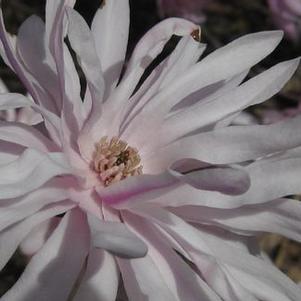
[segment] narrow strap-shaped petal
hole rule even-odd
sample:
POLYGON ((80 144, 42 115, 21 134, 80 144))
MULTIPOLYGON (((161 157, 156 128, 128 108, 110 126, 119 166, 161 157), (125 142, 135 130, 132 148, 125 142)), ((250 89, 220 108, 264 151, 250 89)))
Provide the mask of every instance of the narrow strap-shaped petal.
POLYGON ((171 170, 171 174, 184 183, 186 183, 198 189, 212 191, 217 191, 224 194, 233 195, 238 195, 242 194, 248 190, 250 186, 250 179, 247 172, 241 168, 217 167, 210 167, 194 171, 184 174, 179 173, 171 170))
POLYGON ((122 215, 124 220, 141 238, 145 240, 148 246, 148 254, 160 271, 167 285, 176 296, 176 300, 195 300, 200 299, 204 301, 222 301, 207 285, 197 274, 196 272, 191 269, 187 263, 182 260, 168 244, 165 239, 156 230, 154 226, 139 217, 129 213, 125 212, 122 215))
POLYGON ((103 301, 115 301, 117 294, 119 282, 119 271, 117 265, 113 256, 104 250, 93 248, 89 253, 87 264, 87 266, 84 277, 81 282, 77 292, 73 300, 76 301, 83 301, 81 300, 90 301, 100 300, 103 301))
POLYGON ((36 149, 43 152, 53 151, 57 151, 58 149, 56 145, 39 131, 33 127, 22 123, 12 122, 0 122, 0 140, 9 142, 36 149))
POLYGON ((44 208, 39 212, 20 222, 15 225, 8 228, 0 232, 0 243, 1 247, 0 252, 0 271, 4 267, 16 250, 25 237, 29 234, 34 227, 42 222, 47 220, 55 216, 65 212, 75 206, 75 204, 69 201, 65 201, 57 204, 53 204, 49 205, 44 208))
POLYGON ((121 222, 106 221, 100 220, 93 216, 89 214, 89 222, 92 238, 92 243, 94 247, 99 248, 106 250, 115 255, 126 258, 137 258, 145 256, 147 252, 147 247, 144 242, 135 235, 121 222))
POLYGON ((41 250, 33 257, 18 281, 2 298, 3 301, 25 301, 36 300, 53 301, 51 300, 63 301, 67 300, 74 284, 82 268, 89 249, 89 235, 87 223, 84 215, 80 210, 76 209, 65 215, 61 222, 41 250), (58 288, 58 282, 61 287, 58 288))
POLYGON ((4 200, 0 200, 0 206, 3 207, 0 211, 0 231, 9 226, 33 214, 38 211, 45 206, 49 204, 58 202, 68 198, 68 183, 62 179, 54 179, 40 188, 24 196, 14 199, 4 200))
POLYGON ((96 51, 101 63, 102 70, 106 84, 106 97, 111 94, 112 89, 114 89, 118 81, 125 58, 127 47, 129 28, 129 19, 130 13, 128 0, 108 0, 98 10, 93 20, 91 28, 95 43, 96 51))
POLYGON ((159 175, 143 175, 130 177, 123 180, 115 183, 107 187, 96 187, 96 190, 102 200, 111 206, 118 206, 132 197, 141 195, 142 197, 149 192, 156 190, 161 190, 177 184, 179 180, 168 172, 165 172, 159 175))
POLYGON ((253 235, 262 232, 267 232, 276 233, 301 242, 301 237, 300 233, 301 229, 301 224, 300 220, 301 212, 301 205, 298 201, 289 199, 280 199, 268 202, 264 204, 245 206, 236 209, 226 210, 197 206, 187 206, 171 209, 175 213, 190 222, 209 224, 216 225, 218 226, 234 232, 253 235))
POLYGON ((166 141, 171 141, 180 137, 188 134, 193 131, 212 124, 228 116, 246 108, 247 106, 260 103, 268 99, 278 92, 291 77, 297 68, 299 63, 299 59, 296 59, 278 64, 266 71, 246 82, 237 88, 222 96, 210 102, 203 103, 203 102, 198 103, 185 111, 174 115, 165 122, 163 126, 165 134, 163 134, 168 140, 166 141))
POLYGON ((271 264, 258 257, 253 256, 239 248, 226 243, 224 240, 205 232, 196 229, 189 225, 179 218, 165 210, 158 208, 145 208, 135 212, 140 213, 145 217, 150 218, 153 222, 157 223, 176 238, 186 250, 196 253, 204 254, 204 251, 210 255, 223 265, 227 265, 227 270, 239 283, 253 294, 260 299, 271 301, 274 300, 280 301, 284 300, 288 301, 290 300, 297 301, 301 293, 301 289, 290 279, 271 264), (202 245, 206 244, 207 248, 203 250, 202 245), (247 285, 252 281, 252 285, 247 285), (243 278, 240 279, 238 275, 243 278))
POLYGON ((126 114, 124 123, 128 123, 151 98, 160 89, 162 89, 167 86, 169 82, 184 72, 190 67, 198 60, 202 53, 205 49, 205 46, 196 41, 189 35, 183 37, 169 57, 153 70, 151 75, 149 76, 152 80, 150 81, 146 80, 135 94, 130 100, 129 108, 125 110, 126 114))
POLYGON ((121 272, 125 289, 129 300, 141 300, 156 301, 160 300, 169 301, 175 301, 175 296, 171 290, 167 286, 158 268, 154 263, 150 256, 146 255, 145 257, 137 259, 130 260, 122 259, 117 258, 118 265, 121 272))
POLYGON ((56 104, 54 108, 55 113, 59 114, 61 107, 61 98, 57 76, 54 61, 50 55, 49 50, 45 42, 45 26, 43 21, 37 16, 33 15, 23 22, 18 32, 16 44, 17 53, 25 67, 35 78, 47 92, 48 100, 43 99, 43 102, 47 102, 47 107, 49 107, 51 102, 56 104))
POLYGON ((228 79, 249 69, 273 51, 282 38, 282 32, 261 32, 244 36, 213 52, 171 83, 169 84, 168 88, 164 89, 153 97, 131 123, 126 130, 128 133, 128 137, 127 141, 131 140, 136 142, 137 147, 142 147, 150 137, 143 137, 140 132, 147 128, 155 128, 156 124, 160 123, 168 113, 173 106, 187 96, 209 85, 228 79), (141 128, 141 119, 145 124, 141 128))
POLYGON ((61 220, 61 217, 57 217, 55 216, 41 223, 34 227, 32 231, 25 237, 19 246, 19 248, 22 254, 26 256, 31 257, 37 253, 43 246, 48 239, 52 234, 55 229, 61 220))
POLYGON ((294 129, 301 127, 301 116, 293 118, 277 123, 268 125, 231 126, 185 137, 173 142, 158 150, 150 156, 145 158, 148 164, 152 168, 153 172, 160 172, 161 168, 166 168, 176 161, 185 158, 192 158, 216 164, 223 164, 247 161, 297 147, 301 144, 301 133, 294 129))
POLYGON ((33 149, 28 149, 16 160, 0 167, 0 198, 2 199, 18 197, 36 189, 55 176, 72 173, 69 166, 63 154, 61 153, 51 153, 45 154, 33 149))
MULTIPOLYGON (((150 29, 140 40, 137 44, 131 56, 130 60, 128 64, 127 71, 128 73, 141 59, 141 58, 145 57, 149 50, 156 44, 158 44, 163 41, 167 42, 169 38, 173 35, 177 35, 182 36, 188 35, 195 31, 200 31, 199 26, 189 21, 183 19, 177 18, 169 18, 162 21, 150 29)), ((163 44, 162 47, 163 50, 163 44)))

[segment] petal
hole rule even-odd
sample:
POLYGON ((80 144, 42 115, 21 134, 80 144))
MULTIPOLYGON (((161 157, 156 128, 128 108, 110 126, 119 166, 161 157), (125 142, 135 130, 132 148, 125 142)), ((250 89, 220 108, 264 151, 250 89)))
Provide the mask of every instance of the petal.
POLYGON ((177 184, 178 180, 168 172, 166 172, 159 175, 143 175, 130 177, 104 188, 102 187, 96 187, 96 191, 104 202, 110 205, 118 206, 119 203, 122 203, 134 196, 143 195, 154 190, 158 190, 170 187, 177 184))
POLYGON ((285 300, 292 300, 297 301, 301 293, 301 289, 290 279, 272 265, 257 257, 251 255, 239 248, 226 243, 224 239, 220 239, 204 231, 199 231, 186 223, 177 217, 166 211, 158 208, 144 208, 136 212, 158 224, 176 238, 184 248, 192 254, 204 254, 204 252, 216 258, 217 262, 227 266, 227 271, 244 287, 260 299, 271 301, 274 300, 280 301, 285 300))
POLYGON ((152 260, 157 267, 170 290, 176 294, 176 300, 198 300, 198 299, 210 301, 212 300, 219 301, 221 300, 189 266, 167 243, 164 237, 160 237, 160 233, 149 223, 142 219, 130 213, 124 212, 122 216, 124 220, 138 236, 146 242, 148 246, 148 256, 150 256, 152 260))
POLYGON ((277 65, 244 83, 239 87, 216 99, 206 103, 200 102, 184 111, 174 115, 165 122, 164 127, 165 134, 168 138, 171 141, 185 135, 193 131, 212 124, 230 115, 244 109, 250 105, 258 104, 268 99, 278 92, 291 77, 295 71, 299 63, 299 59, 295 59, 290 61, 284 62, 277 65))
POLYGON ((205 45, 195 41, 189 34, 181 39, 173 52, 171 53, 169 57, 153 70, 151 74, 142 85, 139 89, 130 100, 129 110, 127 110, 124 123, 129 123, 132 118, 136 115, 151 98, 151 97, 161 89, 165 87, 175 78, 183 73, 197 61, 205 49, 205 45))
POLYGON ((137 258, 145 256, 147 252, 147 247, 142 240, 141 240, 135 235, 121 222, 102 221, 96 218, 89 214, 89 223, 92 235, 93 246, 99 248, 104 249, 117 256, 127 258, 137 258))
POLYGON ((264 204, 247 206, 243 206, 236 209, 226 210, 197 206, 188 206, 171 209, 171 211, 175 213, 184 219, 190 222, 216 225, 218 226, 234 232, 250 235, 256 235, 260 232, 267 232, 276 233, 301 242, 301 237, 300 233, 301 227, 300 217, 301 213, 301 205, 298 201, 287 199, 279 199, 264 204))
POLYGON ((129 300, 154 301, 160 300, 169 301, 175 301, 175 296, 171 290, 167 286, 158 268, 154 263, 149 255, 142 258, 129 260, 123 259, 117 259, 118 265, 121 272, 126 292, 129 300))
POLYGON ((2 199, 9 198, 14 198, 25 194, 39 187, 52 178, 57 175, 70 174, 71 172, 69 167, 62 153, 51 153, 45 154, 33 149, 28 149, 16 160, 0 167, 0 196, 2 199))
POLYGON ((250 68, 261 60, 273 50, 281 40, 282 32, 261 32, 244 36, 217 50, 212 53, 205 58, 171 83, 168 88, 164 89, 150 100, 140 113, 131 123, 127 130, 132 141, 136 141, 136 147, 143 146, 149 138, 144 136, 141 132, 148 128, 154 129, 157 124, 161 122, 170 110, 170 109, 187 96, 207 86, 230 78, 241 73, 250 68), (143 126, 141 126, 141 120, 143 120, 143 126))
MULTIPOLYGON (((181 36, 189 35, 196 30, 199 31, 199 26, 189 21, 183 19, 177 18, 169 18, 162 21, 150 29, 140 40, 137 44, 131 56, 131 58, 128 64, 127 71, 128 73, 141 59, 141 58, 145 57, 149 50, 156 44, 160 44, 160 42, 167 42, 172 35, 176 35, 181 36)), ((162 47, 163 50, 163 44, 162 47)))
POLYGON ((75 296, 73 300, 76 301, 83 301, 81 300, 92 301, 98 300, 105 301, 115 301, 117 294, 119 279, 119 271, 117 265, 113 256, 107 252, 99 249, 93 248, 89 253, 88 259, 87 266, 84 277, 75 296))
POLYGON ((118 81, 125 58, 127 47, 129 28, 129 17, 130 13, 128 0, 109 0, 103 4, 101 8, 97 12, 93 20, 91 28, 95 43, 97 54, 100 60, 103 73, 106 84, 106 95, 110 95, 110 91, 115 88, 118 81))
POLYGON ((21 252, 27 257, 31 257, 39 251, 43 246, 55 229, 59 223, 61 219, 62 218, 54 217, 44 222, 43 222, 35 227, 25 238, 21 243, 19 247, 21 252))
POLYGON ((0 200, 0 231, 9 226, 33 214, 38 211, 46 205, 58 202, 64 200, 68 198, 68 183, 65 181, 54 179, 42 187, 30 193, 25 196, 19 198, 6 200, 0 200))
POLYGON ((26 69, 31 73, 40 84, 51 96, 46 100, 44 97, 43 102, 47 102, 46 107, 51 108, 57 113, 59 113, 51 103, 55 101, 57 109, 61 107, 61 97, 59 91, 59 85, 55 68, 55 64, 53 60, 49 59, 50 56, 49 51, 45 44, 45 25, 41 18, 33 15, 23 22, 18 32, 16 48, 17 46, 17 52, 26 69))
POLYGON ((46 137, 39 131, 33 127, 25 124, 13 122, 0 122, 0 140, 9 142, 36 149, 42 152, 54 151, 58 150, 55 144, 50 140, 46 137))
POLYGON ((72 202, 68 201, 64 201, 57 204, 53 204, 46 207, 39 212, 9 228, 6 229, 0 232, 0 242, 1 247, 0 252, 0 271, 4 267, 16 250, 25 237, 39 224, 55 216, 63 213, 75 206, 72 202))
POLYGON ((144 160, 147 161, 147 166, 150 166, 152 172, 159 172, 164 168, 166 168, 176 161, 185 158, 192 158, 215 164, 223 164, 247 161, 299 146, 301 143, 301 134, 294 129, 301 127, 301 117, 299 116, 281 122, 270 125, 231 126, 229 127, 216 129, 216 130, 185 137, 171 143, 150 155, 150 157, 145 156, 144 160))
POLYGON ((3 301, 34 300, 54 300, 63 301, 67 300, 70 292, 79 274, 89 250, 89 237, 88 228, 84 214, 79 210, 74 210, 65 215, 61 222, 41 250, 34 256, 17 282, 2 298, 3 301))
POLYGON ((236 195, 242 194, 248 190, 250 186, 250 179, 246 171, 242 169, 235 168, 217 167, 209 167, 197 171, 193 171, 188 173, 182 174, 172 171, 170 173, 183 182, 188 184, 198 189, 205 190, 213 191, 217 191, 223 193, 223 194, 236 195))

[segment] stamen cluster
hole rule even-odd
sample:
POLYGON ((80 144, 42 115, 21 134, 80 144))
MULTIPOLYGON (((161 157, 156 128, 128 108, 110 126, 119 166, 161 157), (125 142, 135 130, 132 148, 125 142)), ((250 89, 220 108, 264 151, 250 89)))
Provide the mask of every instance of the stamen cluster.
POLYGON ((93 162, 93 169, 97 172, 102 183, 106 186, 124 179, 130 176, 142 174, 142 170, 141 159, 138 153, 137 149, 131 147, 125 142, 116 137, 109 140, 107 136, 104 136, 96 145, 96 149, 94 153, 93 162))

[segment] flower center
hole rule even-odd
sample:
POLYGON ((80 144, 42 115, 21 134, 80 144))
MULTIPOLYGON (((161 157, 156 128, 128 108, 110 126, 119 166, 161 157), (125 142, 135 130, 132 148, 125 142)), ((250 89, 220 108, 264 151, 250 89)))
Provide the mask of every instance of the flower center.
POLYGON ((96 144, 96 148, 93 157, 93 168, 98 175, 104 186, 106 186, 124 179, 128 177, 142 174, 142 170, 141 159, 138 153, 137 149, 131 147, 125 142, 114 136, 110 141, 106 135, 96 144))

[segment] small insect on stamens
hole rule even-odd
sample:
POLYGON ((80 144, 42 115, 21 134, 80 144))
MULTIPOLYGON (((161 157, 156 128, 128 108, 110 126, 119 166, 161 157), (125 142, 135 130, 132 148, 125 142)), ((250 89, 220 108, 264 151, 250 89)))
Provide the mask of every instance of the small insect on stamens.
POLYGON ((102 137, 95 147, 95 151, 93 155, 93 162, 92 166, 94 170, 98 175, 104 186, 108 186, 112 183, 119 181, 131 176, 142 174, 141 158, 140 157, 137 149, 131 147, 125 142, 116 137, 111 138, 109 141, 107 136, 102 137))

